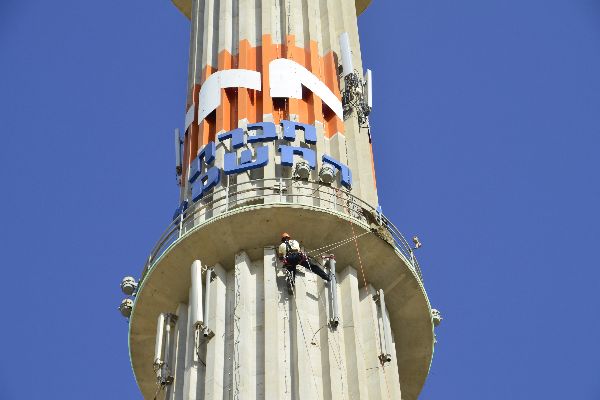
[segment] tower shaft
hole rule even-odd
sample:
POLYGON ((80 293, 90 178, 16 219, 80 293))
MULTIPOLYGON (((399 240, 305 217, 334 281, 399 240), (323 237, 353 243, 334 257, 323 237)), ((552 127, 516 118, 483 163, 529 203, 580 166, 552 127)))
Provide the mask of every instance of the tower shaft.
MULTIPOLYGON (((366 124, 361 130, 356 113, 341 111, 342 92, 346 89, 346 80, 341 77, 339 68, 341 61, 340 34, 348 34, 356 77, 362 78, 363 74, 356 15, 356 3, 352 0, 249 0, 229 1, 207 0, 192 2, 190 10, 191 32, 187 108, 194 117, 194 122, 187 131, 184 139, 183 196, 185 197, 189 165, 208 142, 218 142, 218 134, 259 122, 295 121, 316 126, 318 143, 307 146, 317 151, 317 165, 323 154, 328 154, 348 167, 353 172, 352 193, 375 206, 378 204, 370 138, 366 124), (249 88, 247 80, 233 77, 219 85, 209 79, 218 71, 254 70, 260 75, 259 90, 249 88), (291 60, 295 68, 276 68, 272 62, 281 59, 291 60), (204 110, 203 104, 213 103, 218 106, 204 110), (202 90, 208 80, 211 89, 202 90), (284 74, 281 80, 271 74, 284 74), (217 99, 214 90, 220 91, 217 99), (295 92, 293 97, 285 96, 295 92)), ((289 171, 265 168, 262 172, 263 179, 289 175, 289 171)), ((277 154, 273 147, 268 156, 275 162, 277 154)), ((311 177, 318 179, 316 168, 311 177)), ((358 7, 366 7, 360 1, 358 7)), ((222 155, 218 154, 218 165, 222 155)))
POLYGON ((432 313, 414 250, 390 221, 381 214, 377 195, 369 121, 372 99, 370 73, 363 74, 356 16, 368 6, 370 0, 173 0, 191 22, 190 56, 184 134, 175 136, 181 201, 173 220, 149 254, 139 284, 130 278, 121 286, 136 298, 122 302, 122 313, 130 313, 129 336, 131 362, 137 382, 145 398, 172 400, 270 399, 377 400, 416 400, 427 376, 432 357, 434 339, 432 313), (289 279, 290 260, 276 254, 282 232, 287 232, 302 245, 302 265, 319 264, 328 274, 320 277, 298 264, 295 285, 289 279))

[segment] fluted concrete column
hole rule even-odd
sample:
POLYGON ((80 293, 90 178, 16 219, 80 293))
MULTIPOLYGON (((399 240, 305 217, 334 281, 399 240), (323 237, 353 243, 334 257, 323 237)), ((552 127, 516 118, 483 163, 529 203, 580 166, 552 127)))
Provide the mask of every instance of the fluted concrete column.
POLYGON ((342 273, 341 282, 342 296, 341 294, 342 324, 344 331, 345 349, 347 364, 346 364, 348 383, 348 389, 350 398, 368 400, 368 393, 366 381, 365 351, 362 345, 360 335, 362 322, 360 317, 359 294, 359 288, 356 270, 351 267, 347 267, 342 273))
MULTIPOLYGON (((208 315, 206 315, 207 325, 215 335, 206 343, 206 370, 204 399, 209 400, 224 400, 223 383, 223 374, 225 362, 225 340, 226 298, 226 285, 227 275, 222 266, 218 264, 213 267, 213 276, 210 283, 211 287, 208 315)), ((211 279, 208 276, 204 278, 211 279)))
POLYGON ((360 288, 356 270, 350 266, 338 275, 339 283, 335 286, 340 304, 340 322, 336 329, 330 325, 330 300, 329 291, 321 278, 302 267, 298 268, 294 295, 289 294, 284 274, 278 263, 275 246, 262 248, 262 257, 252 260, 245 251, 236 253, 231 270, 227 271, 219 264, 214 265, 212 277, 202 273, 202 280, 209 279, 210 290, 206 290, 197 308, 209 304, 204 316, 205 322, 214 334, 211 338, 199 337, 199 354, 196 354, 195 329, 188 304, 180 304, 177 309, 178 320, 173 335, 171 364, 175 380, 168 390, 169 396, 166 400, 320 399, 324 400, 377 399, 400 399, 400 388, 395 350, 392 361, 381 367, 378 357, 381 352, 379 334, 379 315, 372 296, 374 289, 370 287, 368 293, 360 288))

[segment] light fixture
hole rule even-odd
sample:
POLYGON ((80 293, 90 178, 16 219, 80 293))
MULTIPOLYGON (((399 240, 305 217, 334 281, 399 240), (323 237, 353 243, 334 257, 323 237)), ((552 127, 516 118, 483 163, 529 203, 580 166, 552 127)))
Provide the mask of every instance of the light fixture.
POLYGON ((434 326, 436 327, 440 325, 443 318, 440 311, 436 309, 432 309, 432 318, 434 326))
POLYGON ((302 160, 297 163, 295 168, 294 175, 298 178, 303 179, 305 180, 309 178, 310 174, 311 171, 310 166, 306 161, 302 160))
POLYGON ((119 310, 124 317, 129 318, 130 318, 132 312, 133 306, 133 302, 131 299, 125 298, 127 299, 123 299, 119 307, 119 310))
POLYGON ((319 173, 319 177, 321 182, 325 184, 330 184, 334 181, 336 173, 336 171, 332 166, 328 164, 324 164, 321 169, 319 173))
POLYGON ((422 244, 417 236, 414 236, 412 239, 415 246, 414 250, 415 249, 419 249, 422 245, 422 244))
POLYGON ((128 276, 124 278, 123 279, 120 286, 123 293, 129 296, 133 295, 137 289, 138 285, 136 281, 133 277, 128 276))

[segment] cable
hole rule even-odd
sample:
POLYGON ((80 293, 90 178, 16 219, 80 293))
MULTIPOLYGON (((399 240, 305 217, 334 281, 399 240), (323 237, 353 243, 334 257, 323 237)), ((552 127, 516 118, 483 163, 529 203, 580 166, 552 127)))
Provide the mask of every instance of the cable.
POLYGON ((164 389, 165 385, 161 384, 162 383, 157 383, 158 387, 154 395, 153 400, 157 400, 158 397, 161 391, 164 389))
MULTIPOLYGON (((368 289, 368 285, 362 262, 362 257, 361 259, 360 251, 356 237, 354 225, 350 218, 349 223, 350 223, 353 235, 358 259, 361 272, 363 279, 365 291, 368 297, 371 297, 368 289)), ((386 383, 386 388, 388 395, 388 399, 391 399, 390 391, 386 373, 385 368, 385 363, 382 362, 381 365, 384 376, 384 379, 386 383)), ((374 316, 371 311, 373 326, 376 326, 374 316)), ((382 309, 382 318, 387 318, 383 313, 387 311, 382 309)), ((364 350, 363 353, 363 358, 364 356, 364 350)), ((347 207, 347 211, 349 211, 347 207)), ((366 365, 366 358, 365 363, 366 365)), ((362 342, 361 345, 362 348, 362 342)))
POLYGON ((366 231, 361 234, 357 236, 351 236, 345 239, 332 243, 329 244, 316 249, 306 252, 306 254, 314 254, 323 250, 322 254, 326 252, 329 252, 350 243, 350 242, 368 234, 372 232, 366 231))

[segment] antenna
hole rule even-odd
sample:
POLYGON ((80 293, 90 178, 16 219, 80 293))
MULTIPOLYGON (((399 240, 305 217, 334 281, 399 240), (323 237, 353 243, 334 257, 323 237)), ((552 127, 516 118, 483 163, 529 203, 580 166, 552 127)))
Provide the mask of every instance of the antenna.
POLYGON ((372 75, 372 71, 369 69, 367 69, 364 80, 365 82, 365 103, 369 110, 370 111, 373 107, 373 91, 372 84, 373 80, 372 75))
POLYGON ((352 59, 352 53, 350 45, 349 36, 347 32, 343 32, 340 37, 340 43, 341 55, 343 70, 342 76, 345 77, 350 74, 354 73, 354 69, 352 59))
POLYGON ((180 136, 180 132, 178 128, 177 127, 174 131, 175 156, 176 162, 176 171, 178 177, 182 174, 182 146, 181 148, 182 142, 180 136))

